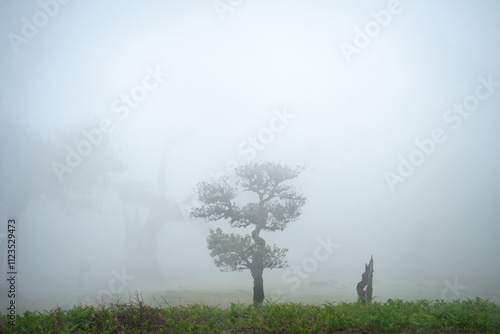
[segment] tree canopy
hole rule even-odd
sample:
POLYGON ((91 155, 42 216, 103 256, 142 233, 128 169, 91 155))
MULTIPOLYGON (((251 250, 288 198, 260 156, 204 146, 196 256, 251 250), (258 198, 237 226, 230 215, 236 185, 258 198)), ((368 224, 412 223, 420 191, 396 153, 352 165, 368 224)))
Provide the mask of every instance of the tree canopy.
POLYGON ((231 227, 247 227, 252 224, 259 225, 266 231, 281 231, 291 222, 299 218, 302 207, 305 203, 305 197, 294 191, 292 186, 282 182, 298 177, 303 168, 298 166, 294 169, 278 163, 264 162, 255 162, 240 167, 234 172, 238 179, 236 187, 230 185, 228 177, 220 178, 216 183, 209 183, 203 182, 198 185, 198 193, 199 199, 204 205, 193 210, 192 215, 199 218, 203 218, 208 221, 217 221, 221 219, 228 219, 231 227), (250 191, 258 195, 259 201, 248 203, 242 207, 236 204, 235 199, 242 191, 250 191))
POLYGON ((264 269, 284 268, 287 264, 285 258, 288 249, 266 245, 265 241, 259 234, 262 230, 271 232, 284 230, 290 222, 297 220, 301 214, 301 209, 306 201, 305 197, 293 189, 286 181, 296 178, 304 168, 298 166, 294 168, 278 163, 264 162, 254 162, 241 166, 235 170, 236 182, 231 186, 229 177, 223 177, 212 183, 202 182, 198 184, 198 192, 199 200, 203 203, 200 207, 192 209, 191 216, 211 221, 226 220, 232 228, 244 228, 255 225, 251 235, 244 236, 233 233, 229 234, 225 233, 219 227, 215 230, 211 229, 207 240, 208 248, 216 266, 222 271, 241 271, 249 268, 254 279, 254 306, 262 303, 264 296, 262 273, 264 269), (238 197, 246 192, 254 193, 257 201, 247 201, 244 205, 239 204, 238 197))

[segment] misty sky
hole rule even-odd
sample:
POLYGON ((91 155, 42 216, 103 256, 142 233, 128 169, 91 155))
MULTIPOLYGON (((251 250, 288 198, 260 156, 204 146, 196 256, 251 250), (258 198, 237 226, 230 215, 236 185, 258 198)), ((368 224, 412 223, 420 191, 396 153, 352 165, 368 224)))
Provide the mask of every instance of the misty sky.
MULTIPOLYGON (((61 210, 60 203, 70 199, 72 183, 91 184, 99 170, 107 170, 110 165, 93 160, 96 156, 115 157, 127 166, 108 177, 111 182, 129 180, 158 193, 160 171, 166 179, 165 196, 186 211, 197 202, 193 201, 197 182, 210 181, 235 164, 263 160, 305 166, 304 172, 293 183, 308 199, 301 218, 282 232, 262 234, 267 243, 289 248, 288 264, 301 266, 313 254, 319 238, 329 237, 339 248, 301 282, 334 280, 344 284, 353 296, 365 262, 374 255, 375 283, 387 286, 380 298, 392 298, 390 286, 426 284, 440 290, 455 279, 467 287, 459 297, 485 297, 500 302, 500 288, 486 289, 487 284, 500 283, 500 174, 500 38, 500 4, 495 1, 323 1, 317 0, 235 1, 124 1, 113 3, 44 0, 0 3, 0 135, 1 180, 0 219, 19 219, 19 290, 28 298, 59 293, 75 293, 79 257, 90 263, 86 280, 87 295, 94 295, 106 283, 112 270, 120 271, 124 264, 127 235, 121 198, 109 187, 91 188, 86 196, 101 205, 101 210, 61 210), (106 145, 98 145, 69 173, 53 166, 67 165, 68 146, 75 151, 86 138, 81 129, 89 124, 91 130, 103 125, 106 145), (166 167, 161 165, 162 149, 169 147, 166 167), (16 209, 19 200, 27 205, 16 209)), ((236 287, 251 291, 251 273, 219 273, 205 246, 209 228, 222 227, 226 232, 249 233, 229 228, 228 224, 179 219, 164 224, 156 235, 158 257, 166 289, 236 287)), ((282 278, 287 268, 264 272, 265 284, 291 291, 282 278)), ((139 220, 148 219, 148 209, 128 204, 124 207, 139 220)))

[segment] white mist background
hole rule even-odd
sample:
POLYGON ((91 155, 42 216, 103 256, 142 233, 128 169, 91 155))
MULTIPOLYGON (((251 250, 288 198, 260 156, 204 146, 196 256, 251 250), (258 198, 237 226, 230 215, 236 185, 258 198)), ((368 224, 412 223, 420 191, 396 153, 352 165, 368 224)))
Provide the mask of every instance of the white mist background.
MULTIPOLYGON (((74 128, 93 119, 112 118, 116 128, 108 140, 128 167, 118 178, 134 180, 155 191, 162 147, 180 138, 170 152, 167 169, 167 198, 178 202, 193 194, 197 182, 212 180, 210 174, 226 170, 227 161, 245 162, 247 157, 239 153, 238 146, 270 125, 275 110, 286 110, 295 117, 255 158, 306 167, 295 183, 308 199, 301 218, 282 232, 262 234, 267 243, 289 248, 288 264, 299 265, 314 253, 318 237, 329 236, 341 246, 300 285, 304 289, 310 281, 334 280, 345 286, 342 298, 355 297, 355 286, 370 256, 374 255, 374 294, 383 298, 415 298, 416 285, 430 287, 438 294, 454 278, 467 287, 461 297, 479 296, 500 302, 498 255, 500 181, 498 174, 500 92, 496 91, 456 130, 443 120, 444 112, 475 92, 479 77, 500 79, 498 4, 494 1, 458 1, 451 3, 400 1, 401 12, 392 16, 390 24, 348 63, 339 46, 344 42, 352 44, 356 29, 373 20, 371 12, 387 9, 389 1, 373 1, 354 4, 347 1, 243 1, 220 18, 212 2, 184 1, 123 1, 119 4, 73 1, 60 6, 58 13, 16 52, 7 38, 9 33, 21 34, 23 16, 29 19, 41 9, 38 3, 0 3, 0 74, 0 123, 16 122, 48 139, 57 140, 57 131, 74 128), (400 155, 406 158, 417 147, 414 142, 430 137, 434 128, 442 128, 448 138, 392 193, 383 173, 397 171, 400 155), (123 121, 112 110, 113 101, 143 81, 148 66, 168 72, 164 81, 123 121)), ((77 212, 67 217, 53 201, 40 199, 19 213, 19 291, 28 302, 50 296, 78 294, 76 281, 79 255, 91 262, 84 295, 93 295, 105 288, 113 270, 120 271, 125 260, 123 216, 120 204, 112 191, 98 190, 91 194, 104 205, 103 213, 77 212)), ((166 223, 156 237, 164 284, 153 289, 252 289, 251 273, 219 273, 205 247, 209 228, 219 226, 236 233, 226 223, 182 222, 166 223)), ((266 293, 276 286, 293 295, 282 277, 285 269, 264 271, 266 293)), ((1 160, 15 162, 22 156, 8 136, 2 138, 1 160)), ((32 166, 48 177, 55 178, 51 164, 32 166)), ((341 290, 311 290, 334 301, 341 290)), ((3 197, 1 218, 7 221, 9 200, 3 197)), ((130 288, 154 288, 137 281, 131 281, 130 288)), ((2 183, 11 188, 10 176, 2 172, 2 183)), ((63 154, 69 142, 58 142, 59 152, 63 154)), ((82 136, 75 132, 75 142, 82 136)))

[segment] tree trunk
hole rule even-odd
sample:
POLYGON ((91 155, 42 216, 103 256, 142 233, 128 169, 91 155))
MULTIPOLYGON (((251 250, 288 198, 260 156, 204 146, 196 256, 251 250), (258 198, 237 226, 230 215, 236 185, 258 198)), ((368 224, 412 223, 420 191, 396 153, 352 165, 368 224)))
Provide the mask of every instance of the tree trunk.
POLYGON ((263 275, 263 269, 254 269, 254 273, 252 274, 254 281, 254 285, 253 290, 254 294, 253 299, 253 303, 255 307, 259 306, 264 300, 265 296, 264 294, 263 275))
POLYGON ((265 251, 265 240, 258 235, 260 229, 258 226, 252 233, 252 237, 257 245, 257 249, 254 255, 252 263, 253 267, 252 270, 252 274, 254 281, 254 292, 253 303, 255 307, 256 307, 263 302, 265 297, 264 292, 263 277, 264 265, 263 263, 265 251))
POLYGON ((372 298, 372 294, 373 286, 372 288, 373 268, 373 255, 369 263, 370 264, 365 264, 365 271, 362 275, 362 279, 357 285, 356 289, 359 297, 363 304, 371 302, 372 298), (364 289, 366 286, 366 292, 364 289))

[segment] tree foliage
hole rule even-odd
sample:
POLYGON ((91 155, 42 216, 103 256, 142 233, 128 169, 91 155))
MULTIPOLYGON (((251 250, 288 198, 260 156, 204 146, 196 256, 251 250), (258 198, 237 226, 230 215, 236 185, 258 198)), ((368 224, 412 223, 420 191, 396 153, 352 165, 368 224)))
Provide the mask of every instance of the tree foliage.
MULTIPOLYGON (((236 271, 242 271, 245 269, 253 270, 253 259, 254 255, 257 250, 257 246, 252 240, 250 235, 243 236, 233 233, 229 234, 225 233, 219 228, 215 230, 211 229, 210 234, 207 240, 210 254, 214 259, 214 263, 220 270, 225 272, 236 271)), ((285 257, 288 249, 284 248, 278 248, 275 244, 272 248, 266 244, 264 256, 264 267, 269 269, 286 267, 287 263, 285 257)))
POLYGON ((247 227, 252 224, 262 224, 262 229, 266 231, 281 231, 291 222, 297 219, 301 214, 301 209, 305 202, 305 197, 294 191, 291 185, 283 184, 283 182, 297 177, 304 168, 298 167, 294 169, 278 163, 262 162, 258 162, 240 166, 235 173, 238 178, 237 186, 231 186, 227 177, 218 179, 218 182, 212 183, 203 182, 198 185, 199 200, 205 204, 193 210, 192 215, 199 218, 203 218, 209 221, 216 221, 227 218, 231 227, 247 227), (235 203, 235 198, 243 191, 249 191, 257 194, 259 199, 257 203, 251 202, 241 207, 235 203))
POLYGON ((250 269, 254 277, 261 275, 264 268, 282 268, 286 266, 285 256, 288 250, 279 248, 275 245, 270 248, 259 235, 259 231, 281 231, 291 222, 298 219, 301 214, 301 209, 306 200, 304 196, 293 189, 286 181, 296 178, 304 168, 298 167, 294 169, 280 163, 262 162, 257 162, 244 165, 236 169, 235 174, 238 180, 232 186, 228 177, 221 178, 216 182, 211 183, 203 182, 198 184, 198 196, 203 205, 192 210, 192 216, 210 221, 226 220, 232 228, 244 228, 255 225, 251 235, 244 236, 224 233, 221 229, 211 230, 207 241, 210 254, 214 259, 215 264, 222 271, 241 271, 245 269, 250 269), (243 205, 238 204, 237 197, 245 192, 250 192, 256 194, 257 202, 250 201, 243 205))

